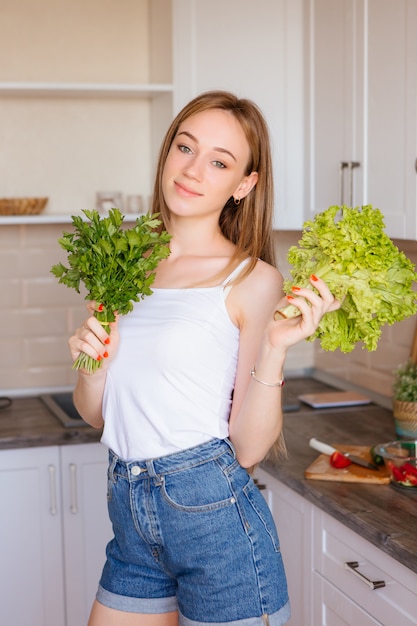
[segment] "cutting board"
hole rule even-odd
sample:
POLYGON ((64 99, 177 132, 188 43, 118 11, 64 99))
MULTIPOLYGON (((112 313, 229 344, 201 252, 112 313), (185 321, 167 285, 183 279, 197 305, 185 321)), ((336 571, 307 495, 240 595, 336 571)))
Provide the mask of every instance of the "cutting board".
MULTIPOLYGON (((390 483, 390 477, 384 465, 378 470, 373 470, 362 467, 353 463, 346 468, 342 469, 333 468, 330 464, 330 456, 322 454, 305 470, 305 477, 309 479, 357 483, 386 484, 390 483)), ((356 455, 367 461, 371 461, 369 450, 369 446, 352 446, 333 444, 338 450, 356 455)))

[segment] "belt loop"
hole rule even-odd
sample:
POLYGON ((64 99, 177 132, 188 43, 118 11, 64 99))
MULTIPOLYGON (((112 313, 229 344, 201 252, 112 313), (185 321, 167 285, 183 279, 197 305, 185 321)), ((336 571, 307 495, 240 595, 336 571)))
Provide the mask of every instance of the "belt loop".
POLYGON ((164 479, 161 475, 156 473, 153 460, 150 460, 145 462, 149 477, 155 480, 155 481, 154 485, 159 486, 163 483, 164 479))
POLYGON ((109 459, 108 476, 109 480, 110 480, 114 483, 116 482, 115 475, 115 467, 118 461, 118 456, 111 450, 109 450, 109 459))
POLYGON ((152 460, 150 460, 145 462, 149 476, 152 478, 156 478, 157 476, 152 460))

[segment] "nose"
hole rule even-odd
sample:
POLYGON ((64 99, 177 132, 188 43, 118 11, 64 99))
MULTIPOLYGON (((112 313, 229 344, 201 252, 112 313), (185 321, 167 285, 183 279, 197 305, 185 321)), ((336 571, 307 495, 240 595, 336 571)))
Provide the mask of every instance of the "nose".
POLYGON ((184 174, 189 178, 197 180, 201 180, 203 176, 203 160, 197 155, 193 155, 187 162, 184 168, 184 174))

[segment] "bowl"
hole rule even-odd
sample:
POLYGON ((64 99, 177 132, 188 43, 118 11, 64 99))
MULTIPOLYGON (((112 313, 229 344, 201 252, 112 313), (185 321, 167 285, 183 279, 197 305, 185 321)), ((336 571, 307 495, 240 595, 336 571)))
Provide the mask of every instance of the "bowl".
POLYGON ((0 215, 37 215, 42 212, 48 200, 48 197, 26 197, 24 198, 0 198, 0 215))
POLYGON ((392 483, 396 486, 407 489, 415 489, 417 492, 417 440, 397 440, 375 446, 375 454, 379 454, 384 460, 385 465, 389 472, 392 483))

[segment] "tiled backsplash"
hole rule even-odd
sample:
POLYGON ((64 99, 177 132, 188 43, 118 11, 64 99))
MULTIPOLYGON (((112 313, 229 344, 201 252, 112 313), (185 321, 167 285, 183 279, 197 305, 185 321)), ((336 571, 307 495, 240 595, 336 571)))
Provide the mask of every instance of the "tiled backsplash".
POLYGON ((65 227, 61 225, 35 225, 7 226, 1 225, 0 230, 0 335, 2 356, 0 363, 0 390, 23 390, 51 388, 72 385, 75 381, 75 375, 71 368, 71 361, 67 344, 68 338, 74 328, 86 315, 85 303, 82 296, 58 283, 50 272, 52 264, 65 260, 65 254, 59 246, 57 241, 65 227))
MULTIPOLYGON (((0 361, 0 392, 21 393, 73 385, 75 381, 75 374, 72 370, 67 341, 74 328, 84 319, 86 312, 84 296, 59 284, 50 272, 51 265, 60 261, 65 261, 65 254, 59 246, 57 241, 66 226, 52 225, 0 225, 0 337, 2 353, 0 361)), ((392 370, 407 359, 414 333, 415 319, 411 318, 393 326, 385 328, 377 351, 371 354, 359 348, 347 355, 337 352, 324 354, 317 343, 303 342, 289 352, 286 371, 302 371, 313 366, 348 382, 386 396, 391 395, 392 370)), ((279 267, 284 274, 288 276, 286 257, 289 246, 297 243, 300 233, 296 232, 275 233, 279 267)), ((397 243, 413 261, 417 263, 417 242, 398 242, 397 243)))

